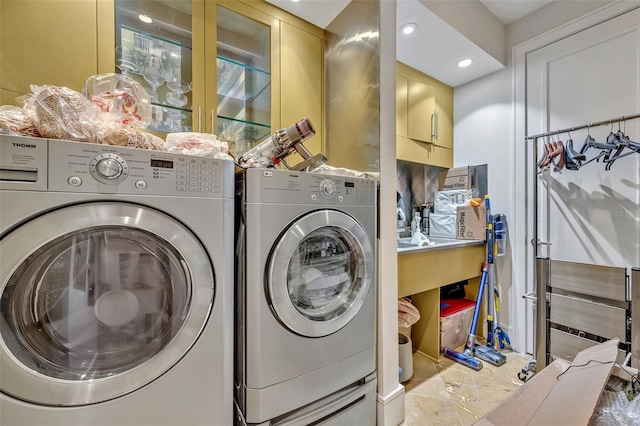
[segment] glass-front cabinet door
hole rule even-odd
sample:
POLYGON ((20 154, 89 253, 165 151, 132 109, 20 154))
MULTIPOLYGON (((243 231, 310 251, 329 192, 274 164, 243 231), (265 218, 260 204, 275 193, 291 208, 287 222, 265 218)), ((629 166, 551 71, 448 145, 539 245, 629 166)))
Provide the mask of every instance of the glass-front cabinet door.
POLYGON ((220 139, 229 142, 232 153, 240 155, 272 133, 272 123, 280 123, 279 45, 280 23, 278 19, 240 1, 168 0, 115 0, 115 71, 130 75, 144 87, 150 95, 153 107, 153 116, 148 130, 163 132, 191 131, 213 133, 220 139))
POLYGON ((228 141, 237 155, 242 153, 271 133, 271 58, 270 27, 219 5, 217 5, 217 94, 216 133, 220 139, 228 141))
POLYGON ((149 93, 152 105, 152 117, 147 129, 152 131, 167 132, 198 131, 200 126, 193 94, 199 90, 203 91, 202 82, 194 81, 198 66, 204 62, 194 57, 194 42, 197 46, 198 37, 194 39, 194 26, 197 33, 204 15, 198 10, 204 7, 204 2, 188 0, 115 0, 115 66, 118 72, 129 75, 141 84, 149 93))
POLYGON ((280 123, 279 104, 280 95, 278 74, 279 70, 279 52, 277 48, 279 44, 280 24, 278 19, 238 1, 218 1, 213 8, 208 2, 206 6, 207 22, 216 22, 215 39, 207 38, 205 42, 206 46, 207 112, 211 114, 211 131, 217 135, 219 139, 229 142, 230 151, 237 157, 245 152, 271 134, 273 123, 280 123), (215 84, 208 84, 211 79, 215 84), (215 105, 208 104, 215 100, 215 105))

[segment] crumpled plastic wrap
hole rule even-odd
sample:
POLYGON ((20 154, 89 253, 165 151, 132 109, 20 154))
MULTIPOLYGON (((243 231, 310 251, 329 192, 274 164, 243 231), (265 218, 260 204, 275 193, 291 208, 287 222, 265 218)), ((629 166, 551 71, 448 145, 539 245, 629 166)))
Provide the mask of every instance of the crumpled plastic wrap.
POLYGON ((33 119, 24 108, 11 105, 0 105, 0 134, 15 135, 21 135, 35 137, 40 137, 40 134, 33 119))
POLYGON ((145 128, 152 121, 152 111, 150 98, 147 92, 141 84, 126 75, 112 73, 90 76, 85 82, 83 90, 83 95, 97 106, 103 111, 111 114, 113 119, 117 121, 120 125, 133 125, 138 127, 145 128))
POLYGON ((416 323, 420 318, 420 313, 416 307, 412 303, 410 299, 405 297, 405 298, 398 299, 398 326, 404 328, 409 327, 416 323))
POLYGON ((120 125, 111 115, 103 111, 81 94, 69 88, 47 85, 41 86, 31 85, 32 96, 24 99, 26 111, 33 111, 33 116, 38 131, 42 137, 48 138, 90 142, 95 142, 117 129, 120 125))
POLYGON ((310 171, 312 173, 316 173, 330 175, 336 175, 350 177, 367 178, 365 179, 379 180, 379 172, 365 172, 344 168, 339 168, 324 164, 310 171))
POLYGON ((166 151, 175 153, 220 159, 234 160, 229 153, 228 143, 217 139, 216 135, 204 133, 190 132, 182 132, 180 133, 171 133, 167 135, 166 142, 166 151))
POLYGON ((616 376, 611 376, 606 387, 599 400, 593 415, 589 422, 589 426, 628 425, 636 425, 640 424, 640 397, 635 397, 633 400, 629 401, 624 390, 625 385, 629 386, 628 382, 616 376))

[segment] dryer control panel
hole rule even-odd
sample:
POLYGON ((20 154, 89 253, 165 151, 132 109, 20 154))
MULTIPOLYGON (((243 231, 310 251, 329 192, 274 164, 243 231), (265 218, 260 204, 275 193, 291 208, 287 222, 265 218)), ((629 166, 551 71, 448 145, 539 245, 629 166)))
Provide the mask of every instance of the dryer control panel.
POLYGON ((233 191, 227 189, 223 182, 234 180, 234 166, 232 161, 176 154, 172 153, 98 144, 2 135, 0 139, 0 187, 5 189, 42 190, 65 192, 137 194, 233 198, 233 191))
POLYGON ((369 206, 376 205, 376 181, 369 179, 281 170, 269 169, 248 169, 246 172, 248 202, 309 204, 322 206, 361 205, 369 206))

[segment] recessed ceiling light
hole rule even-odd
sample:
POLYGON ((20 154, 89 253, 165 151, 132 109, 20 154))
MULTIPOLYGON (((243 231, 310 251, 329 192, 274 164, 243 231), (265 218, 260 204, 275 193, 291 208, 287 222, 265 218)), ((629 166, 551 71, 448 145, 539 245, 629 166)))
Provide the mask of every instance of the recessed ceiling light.
POLYGON ((400 27, 400 31, 405 35, 408 35, 412 33, 417 30, 418 26, 416 23, 409 23, 405 24, 400 27))
POLYGON ((148 23, 152 23, 152 20, 148 15, 140 14, 138 18, 143 22, 148 23))
POLYGON ((471 59, 463 59, 457 63, 458 67, 459 67, 463 68, 468 66, 471 65, 472 61, 471 59))
POLYGON ((300 0, 290 0, 293 2, 297 2, 300 0))

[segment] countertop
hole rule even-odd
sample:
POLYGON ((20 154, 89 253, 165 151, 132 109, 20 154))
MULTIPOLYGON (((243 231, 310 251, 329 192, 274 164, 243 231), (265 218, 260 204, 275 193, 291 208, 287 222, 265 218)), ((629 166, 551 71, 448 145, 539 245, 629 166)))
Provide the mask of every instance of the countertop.
POLYGON ((462 240, 434 237, 428 237, 431 242, 436 244, 420 246, 411 243, 411 238, 407 237, 398 239, 398 246, 397 250, 398 254, 417 253, 447 249, 464 247, 468 246, 481 245, 485 244, 485 240, 462 240))

